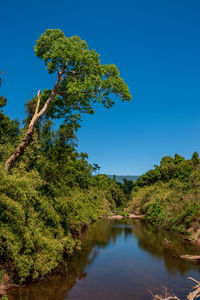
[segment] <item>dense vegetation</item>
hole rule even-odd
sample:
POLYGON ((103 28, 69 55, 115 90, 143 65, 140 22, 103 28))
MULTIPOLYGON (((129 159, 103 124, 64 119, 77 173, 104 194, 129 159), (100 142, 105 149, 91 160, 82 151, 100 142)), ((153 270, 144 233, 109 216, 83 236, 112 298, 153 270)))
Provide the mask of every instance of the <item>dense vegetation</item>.
POLYGON ((128 211, 145 215, 145 219, 150 223, 157 224, 168 229, 174 229, 181 233, 192 232, 200 233, 200 223, 199 219, 200 205, 200 160, 197 152, 188 160, 176 153, 174 158, 167 156, 162 159, 160 165, 141 176, 134 182, 126 178, 123 183, 117 183, 115 177, 111 178, 105 175, 95 175, 99 168, 97 164, 89 165, 87 153, 78 153, 76 133, 80 126, 80 122, 84 113, 94 113, 93 103, 99 102, 109 109, 114 103, 110 93, 119 96, 122 101, 131 99, 128 87, 120 77, 117 67, 113 65, 101 65, 99 55, 93 50, 89 50, 87 44, 78 37, 66 38, 61 30, 47 30, 38 40, 35 49, 36 55, 43 59, 50 74, 57 73, 57 80, 53 89, 44 91, 26 103, 26 118, 21 127, 17 120, 11 120, 3 111, 7 101, 5 97, 0 96, 0 242, 0 284, 6 273, 16 282, 35 279, 49 273, 59 265, 63 258, 74 254, 81 247, 78 235, 86 225, 108 214, 110 210, 119 209, 128 206, 128 211))
POLYGON ((174 158, 169 156, 163 157, 158 167, 157 164, 154 168, 138 178, 134 185, 131 195, 131 200, 128 204, 128 209, 137 213, 144 214, 147 221, 154 224, 158 224, 167 229, 171 229, 176 230, 181 233, 185 233, 189 230, 190 233, 195 233, 199 234, 198 230, 200 229, 199 215, 200 211, 200 160, 197 152, 194 152, 192 158, 187 160, 183 157, 177 154, 175 154, 174 158))
POLYGON ((79 241, 71 235, 77 234, 83 226, 107 214, 109 210, 122 205, 125 198, 122 190, 118 184, 104 175, 92 175, 95 171, 95 167, 87 163, 87 153, 78 153, 75 148, 74 141, 69 135, 68 128, 62 126, 57 130, 53 130, 49 124, 34 133, 30 147, 11 174, 7 173, 4 168, 4 162, 7 156, 20 138, 18 125, 16 121, 11 121, 1 110, 0 115, 0 127, 2 131, 0 142, 1 161, 0 166, 0 241, 1 245, 0 252, 1 259, 4 263, 2 267, 8 270, 12 270, 15 275, 15 280, 23 280, 29 277, 36 278, 49 272, 58 265, 64 255, 72 255, 79 247, 79 241))
POLYGON ((59 81, 52 90, 45 90, 26 103, 26 117, 21 128, 18 121, 10 119, 3 111, 7 99, 0 96, 0 245, 0 284, 6 272, 17 282, 22 282, 27 279, 31 280, 47 274, 59 264, 64 256, 73 255, 80 247, 80 243, 77 237, 83 227, 107 214, 110 210, 125 203, 126 199, 123 191, 114 179, 110 179, 105 175, 94 175, 99 166, 88 164, 86 153, 78 153, 76 149, 77 145, 76 133, 79 127, 83 113, 94 113, 92 103, 99 102, 109 109, 114 103, 110 98, 110 93, 114 93, 123 100, 130 100, 131 96, 125 83, 119 76, 119 71, 115 65, 101 65, 98 54, 93 50, 89 50, 87 44, 78 37, 66 38, 61 30, 47 30, 38 41, 35 48, 36 54, 45 61, 49 73, 58 72, 59 81), (45 106, 45 113, 37 116, 45 106), (51 99, 49 106, 45 105, 51 99), (5 161, 9 162, 5 168, 5 161))
POLYGON ((41 90, 38 91, 36 99, 33 99, 28 108, 31 109, 30 119, 26 126, 23 138, 17 147, 8 158, 5 163, 5 168, 8 171, 14 167, 30 143, 34 130, 38 126, 38 122, 45 118, 58 119, 64 127, 67 125, 76 130, 80 127, 80 122, 83 113, 93 114, 94 110, 93 103, 100 103, 106 108, 112 107, 114 103, 112 95, 119 97, 123 101, 131 101, 131 96, 128 87, 120 76, 118 68, 113 64, 102 64, 99 58, 99 54, 94 50, 90 50, 86 42, 77 36, 70 37, 66 37, 64 33, 59 29, 48 29, 38 39, 34 48, 36 56, 43 60, 49 74, 54 74, 55 81, 52 89, 44 90, 41 94, 41 90))

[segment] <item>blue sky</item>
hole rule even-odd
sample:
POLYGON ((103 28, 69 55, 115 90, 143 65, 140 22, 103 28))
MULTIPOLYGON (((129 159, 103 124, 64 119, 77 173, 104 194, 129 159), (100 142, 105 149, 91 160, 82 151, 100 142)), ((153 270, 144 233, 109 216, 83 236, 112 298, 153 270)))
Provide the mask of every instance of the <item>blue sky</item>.
POLYGON ((1 2, 0 32, 1 36, 0 59, 0 70, 4 71, 3 82, 0 93, 8 98, 8 104, 5 112, 12 118, 24 119, 24 103, 37 93, 38 89, 51 88, 55 78, 48 74, 43 63, 34 54, 33 47, 39 36, 48 28, 60 28, 67 36, 78 35, 88 43, 89 47, 95 49, 101 56, 102 63, 113 63, 117 65, 133 96, 132 103, 123 103, 116 99, 116 105, 108 111, 99 105, 95 107, 96 112, 94 116, 85 115, 78 134, 79 142, 79 150, 89 154, 89 162, 100 164, 102 173, 125 175, 139 175, 158 164, 162 156, 178 153, 189 159, 194 151, 199 151, 200 143, 200 12, 200 0, 194 0, 129 0, 117 1, 111 0, 93 1, 41 0, 19 1, 10 0, 1 2))

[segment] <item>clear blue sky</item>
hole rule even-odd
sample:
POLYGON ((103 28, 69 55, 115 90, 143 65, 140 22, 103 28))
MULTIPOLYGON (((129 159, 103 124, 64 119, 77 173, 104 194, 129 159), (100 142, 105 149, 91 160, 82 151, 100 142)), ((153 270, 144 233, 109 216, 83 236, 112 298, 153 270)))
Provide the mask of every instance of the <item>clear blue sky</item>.
POLYGON ((107 110, 100 106, 96 106, 96 114, 92 116, 84 116, 82 126, 78 134, 79 142, 79 150, 89 154, 89 161, 97 163, 101 166, 101 172, 110 174, 133 175, 142 174, 159 162, 162 156, 178 153, 188 158, 200 148, 200 0, 126 0, 120 1, 108 0, 96 1, 82 0, 66 1, 40 0, 21 1, 8 0, 1 3, 0 31, 1 35, 0 60, 0 70, 4 71, 3 82, 0 93, 8 98, 6 113, 12 118, 24 119, 24 103, 37 93, 38 89, 52 88, 54 78, 47 74, 43 62, 36 58, 33 49, 36 39, 48 28, 59 28, 64 31, 67 36, 77 35, 86 40, 89 46, 101 54, 101 63, 115 63, 120 70, 121 75, 129 86, 133 97, 132 103, 122 103, 118 101, 112 109, 107 110))

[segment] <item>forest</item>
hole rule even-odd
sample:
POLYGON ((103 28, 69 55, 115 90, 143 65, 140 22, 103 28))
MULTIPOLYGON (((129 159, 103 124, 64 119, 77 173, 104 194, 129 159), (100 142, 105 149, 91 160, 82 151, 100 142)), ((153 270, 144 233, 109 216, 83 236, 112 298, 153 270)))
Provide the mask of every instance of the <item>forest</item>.
POLYGON ((98 219, 108 214, 110 210, 125 204, 126 198, 122 189, 115 179, 110 179, 105 175, 94 175, 99 167, 95 164, 88 164, 88 153, 78 153, 76 132, 81 125, 81 119, 85 113, 94 114, 93 104, 99 102, 106 108, 110 108, 114 103, 110 94, 114 94, 124 101, 131 101, 131 96, 127 86, 120 76, 116 65, 101 65, 97 52, 88 49, 87 43, 76 36, 67 38, 61 30, 46 30, 38 40, 35 47, 35 54, 43 60, 49 73, 56 75, 54 88, 50 90, 39 91, 37 95, 28 101, 25 106, 26 117, 21 125, 17 120, 11 120, 4 112, 7 100, 4 96, 0 97, 0 227, 1 282, 7 273, 15 283, 33 280, 47 274, 57 267, 64 257, 73 255, 80 247, 80 241, 76 238, 84 227, 98 219))
POLYGON ((169 230, 171 229, 183 234, 190 234, 192 239, 199 240, 200 236, 200 225, 199 221, 200 203, 200 161, 198 153, 194 152, 191 159, 187 159, 175 153, 174 157, 166 156, 161 159, 160 165, 155 165, 153 169, 140 176, 134 184, 131 193, 131 199, 127 205, 129 210, 144 215, 146 221, 151 223, 156 224, 169 230))
MULTIPOLYGON (((49 274, 59 266, 64 258, 69 258, 81 249, 80 234, 88 225, 94 222, 117 212, 126 217, 130 213, 141 215, 146 223, 150 223, 163 229, 175 231, 196 241, 200 241, 200 225, 199 221, 200 201, 200 157, 195 151, 190 160, 178 154, 163 157, 159 165, 155 165, 153 169, 142 175, 134 182, 125 178, 122 183, 117 182, 114 175, 112 179, 103 174, 98 174, 99 166, 95 163, 89 164, 87 153, 79 153, 77 149, 78 142, 77 133, 85 114, 95 114, 95 103, 100 103, 107 109, 112 107, 116 99, 130 102, 132 98, 127 85, 121 77, 118 69, 114 64, 102 65, 98 53, 94 50, 89 50, 88 44, 77 36, 66 37, 60 29, 48 29, 39 37, 34 48, 36 56, 44 61, 48 73, 54 76, 55 83, 52 89, 39 90, 36 95, 25 103, 25 117, 22 123, 17 120, 12 120, 5 113, 7 100, 4 96, 0 96, 0 246, 0 283, 12 282, 18 284, 31 282, 36 279, 40 279, 49 274)), ((1 72, 1 85, 5 84, 1 72)))

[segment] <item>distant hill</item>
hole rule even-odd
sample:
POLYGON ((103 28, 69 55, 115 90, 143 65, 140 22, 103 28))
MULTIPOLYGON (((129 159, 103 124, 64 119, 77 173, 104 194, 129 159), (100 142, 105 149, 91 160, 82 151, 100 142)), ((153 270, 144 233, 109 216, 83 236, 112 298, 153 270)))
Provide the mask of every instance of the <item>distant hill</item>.
POLYGON ((107 176, 111 179, 115 176, 116 177, 116 181, 122 183, 123 183, 123 179, 126 178, 127 180, 131 180, 131 181, 135 182, 139 176, 134 175, 136 176, 130 175, 108 175, 106 173, 106 177, 107 176))

